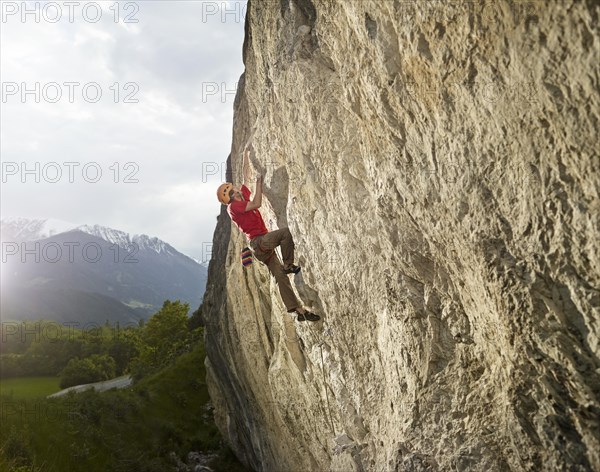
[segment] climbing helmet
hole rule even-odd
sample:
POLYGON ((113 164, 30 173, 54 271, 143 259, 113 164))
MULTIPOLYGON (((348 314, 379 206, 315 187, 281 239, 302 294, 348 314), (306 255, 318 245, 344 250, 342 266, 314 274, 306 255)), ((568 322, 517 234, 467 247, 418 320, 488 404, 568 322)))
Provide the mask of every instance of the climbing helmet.
POLYGON ((227 182, 228 183, 224 183, 218 187, 217 194, 218 199, 222 204, 227 205, 229 204, 232 198, 230 194, 233 189, 233 185, 231 183, 227 182))

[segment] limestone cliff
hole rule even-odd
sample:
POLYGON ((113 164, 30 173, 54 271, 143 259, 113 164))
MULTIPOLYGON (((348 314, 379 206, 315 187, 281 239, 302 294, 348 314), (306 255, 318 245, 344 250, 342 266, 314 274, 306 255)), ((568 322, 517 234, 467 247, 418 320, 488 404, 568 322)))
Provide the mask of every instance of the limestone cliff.
POLYGON ((238 254, 246 242, 223 210, 218 222, 202 314, 206 325, 208 380, 219 426, 241 459, 257 471, 485 471, 600 470, 600 294, 599 223, 600 161, 598 153, 599 83, 599 7, 597 1, 523 2, 408 2, 388 0, 253 0, 247 10, 244 50, 245 69, 236 100, 229 174, 239 182, 242 149, 250 139, 253 143, 252 166, 266 177, 262 213, 270 230, 289 225, 303 270, 294 280, 302 301, 324 317, 316 324, 297 323, 286 312, 265 266, 242 267, 238 254))

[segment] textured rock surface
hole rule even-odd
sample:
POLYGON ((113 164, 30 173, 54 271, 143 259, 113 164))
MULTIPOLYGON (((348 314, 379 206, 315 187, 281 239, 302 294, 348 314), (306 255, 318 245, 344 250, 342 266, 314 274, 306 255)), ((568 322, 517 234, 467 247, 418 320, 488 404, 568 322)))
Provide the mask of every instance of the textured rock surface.
POLYGON ((323 315, 323 321, 312 325, 295 323, 286 313, 265 266, 242 267, 238 255, 245 242, 223 211, 218 222, 203 313, 206 324, 207 366, 217 422, 241 458, 254 469, 267 471, 600 470, 599 219, 600 160, 598 155, 599 77, 598 3, 593 1, 469 3, 327 0, 259 1, 249 4, 244 49, 246 70, 236 100, 230 172, 241 174, 241 150, 251 137, 255 150, 250 161, 266 178, 262 212, 270 229, 289 225, 297 245, 297 258, 304 268, 294 281, 303 301, 323 315))

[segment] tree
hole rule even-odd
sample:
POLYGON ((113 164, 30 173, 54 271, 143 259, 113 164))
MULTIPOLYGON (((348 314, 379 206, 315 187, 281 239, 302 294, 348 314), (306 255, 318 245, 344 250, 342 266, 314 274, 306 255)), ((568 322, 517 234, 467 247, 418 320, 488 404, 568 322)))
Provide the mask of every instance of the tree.
POLYGON ((112 340, 108 349, 108 354, 116 361, 116 371, 117 375, 122 375, 127 369, 131 360, 137 356, 139 352, 139 336, 136 329, 127 329, 121 331, 118 336, 112 340))
POLYGON ((71 359, 61 373, 60 387, 65 388, 76 385, 85 384, 112 379, 115 375, 115 362, 113 358, 107 355, 93 355, 82 359, 78 358, 71 359))
POLYGON ((188 326, 188 317, 189 305, 178 300, 174 302, 166 300, 161 309, 148 320, 142 330, 139 350, 140 354, 132 364, 132 373, 136 380, 172 362, 178 354, 188 350, 191 336, 188 326))
POLYGON ((195 329, 205 326, 205 322, 203 316, 202 309, 202 305, 197 309, 195 310, 191 316, 188 321, 188 327, 191 332, 195 329))

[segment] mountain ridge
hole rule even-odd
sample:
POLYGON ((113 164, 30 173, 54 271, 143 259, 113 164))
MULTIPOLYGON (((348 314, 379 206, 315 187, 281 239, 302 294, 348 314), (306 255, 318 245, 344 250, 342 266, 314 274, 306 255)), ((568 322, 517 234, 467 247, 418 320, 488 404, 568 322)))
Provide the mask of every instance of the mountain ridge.
MULTIPOLYGON (((8 231, 11 237, 16 241, 21 242, 35 241, 66 232, 76 230, 97 236, 126 250, 128 245, 135 244, 142 248, 152 249, 159 254, 163 252, 170 253, 174 250, 173 246, 158 238, 141 233, 128 233, 124 231, 101 225, 77 224, 50 218, 45 218, 36 219, 20 217, 8 217, 0 219, 0 226, 4 232, 8 231)), ((192 257, 177 251, 194 261, 192 257)), ((4 235, 1 240, 5 241, 4 235)))
MULTIPOLYGON (((189 304, 192 311, 199 306, 205 287, 207 268, 160 239, 142 235, 134 235, 99 225, 75 225, 57 220, 41 219, 12 218, 2 220, 2 309, 11 316, 59 318, 66 314, 73 316, 72 304, 82 309, 88 304, 98 304, 90 310, 95 316, 101 314, 103 309, 116 313, 126 322, 133 317, 146 318, 158 310, 166 299, 177 299, 189 304), (52 299, 52 307, 47 301, 52 299)), ((83 313, 82 317, 88 319, 90 315, 83 313)), ((111 314, 107 313, 105 318, 112 319, 111 314)))

